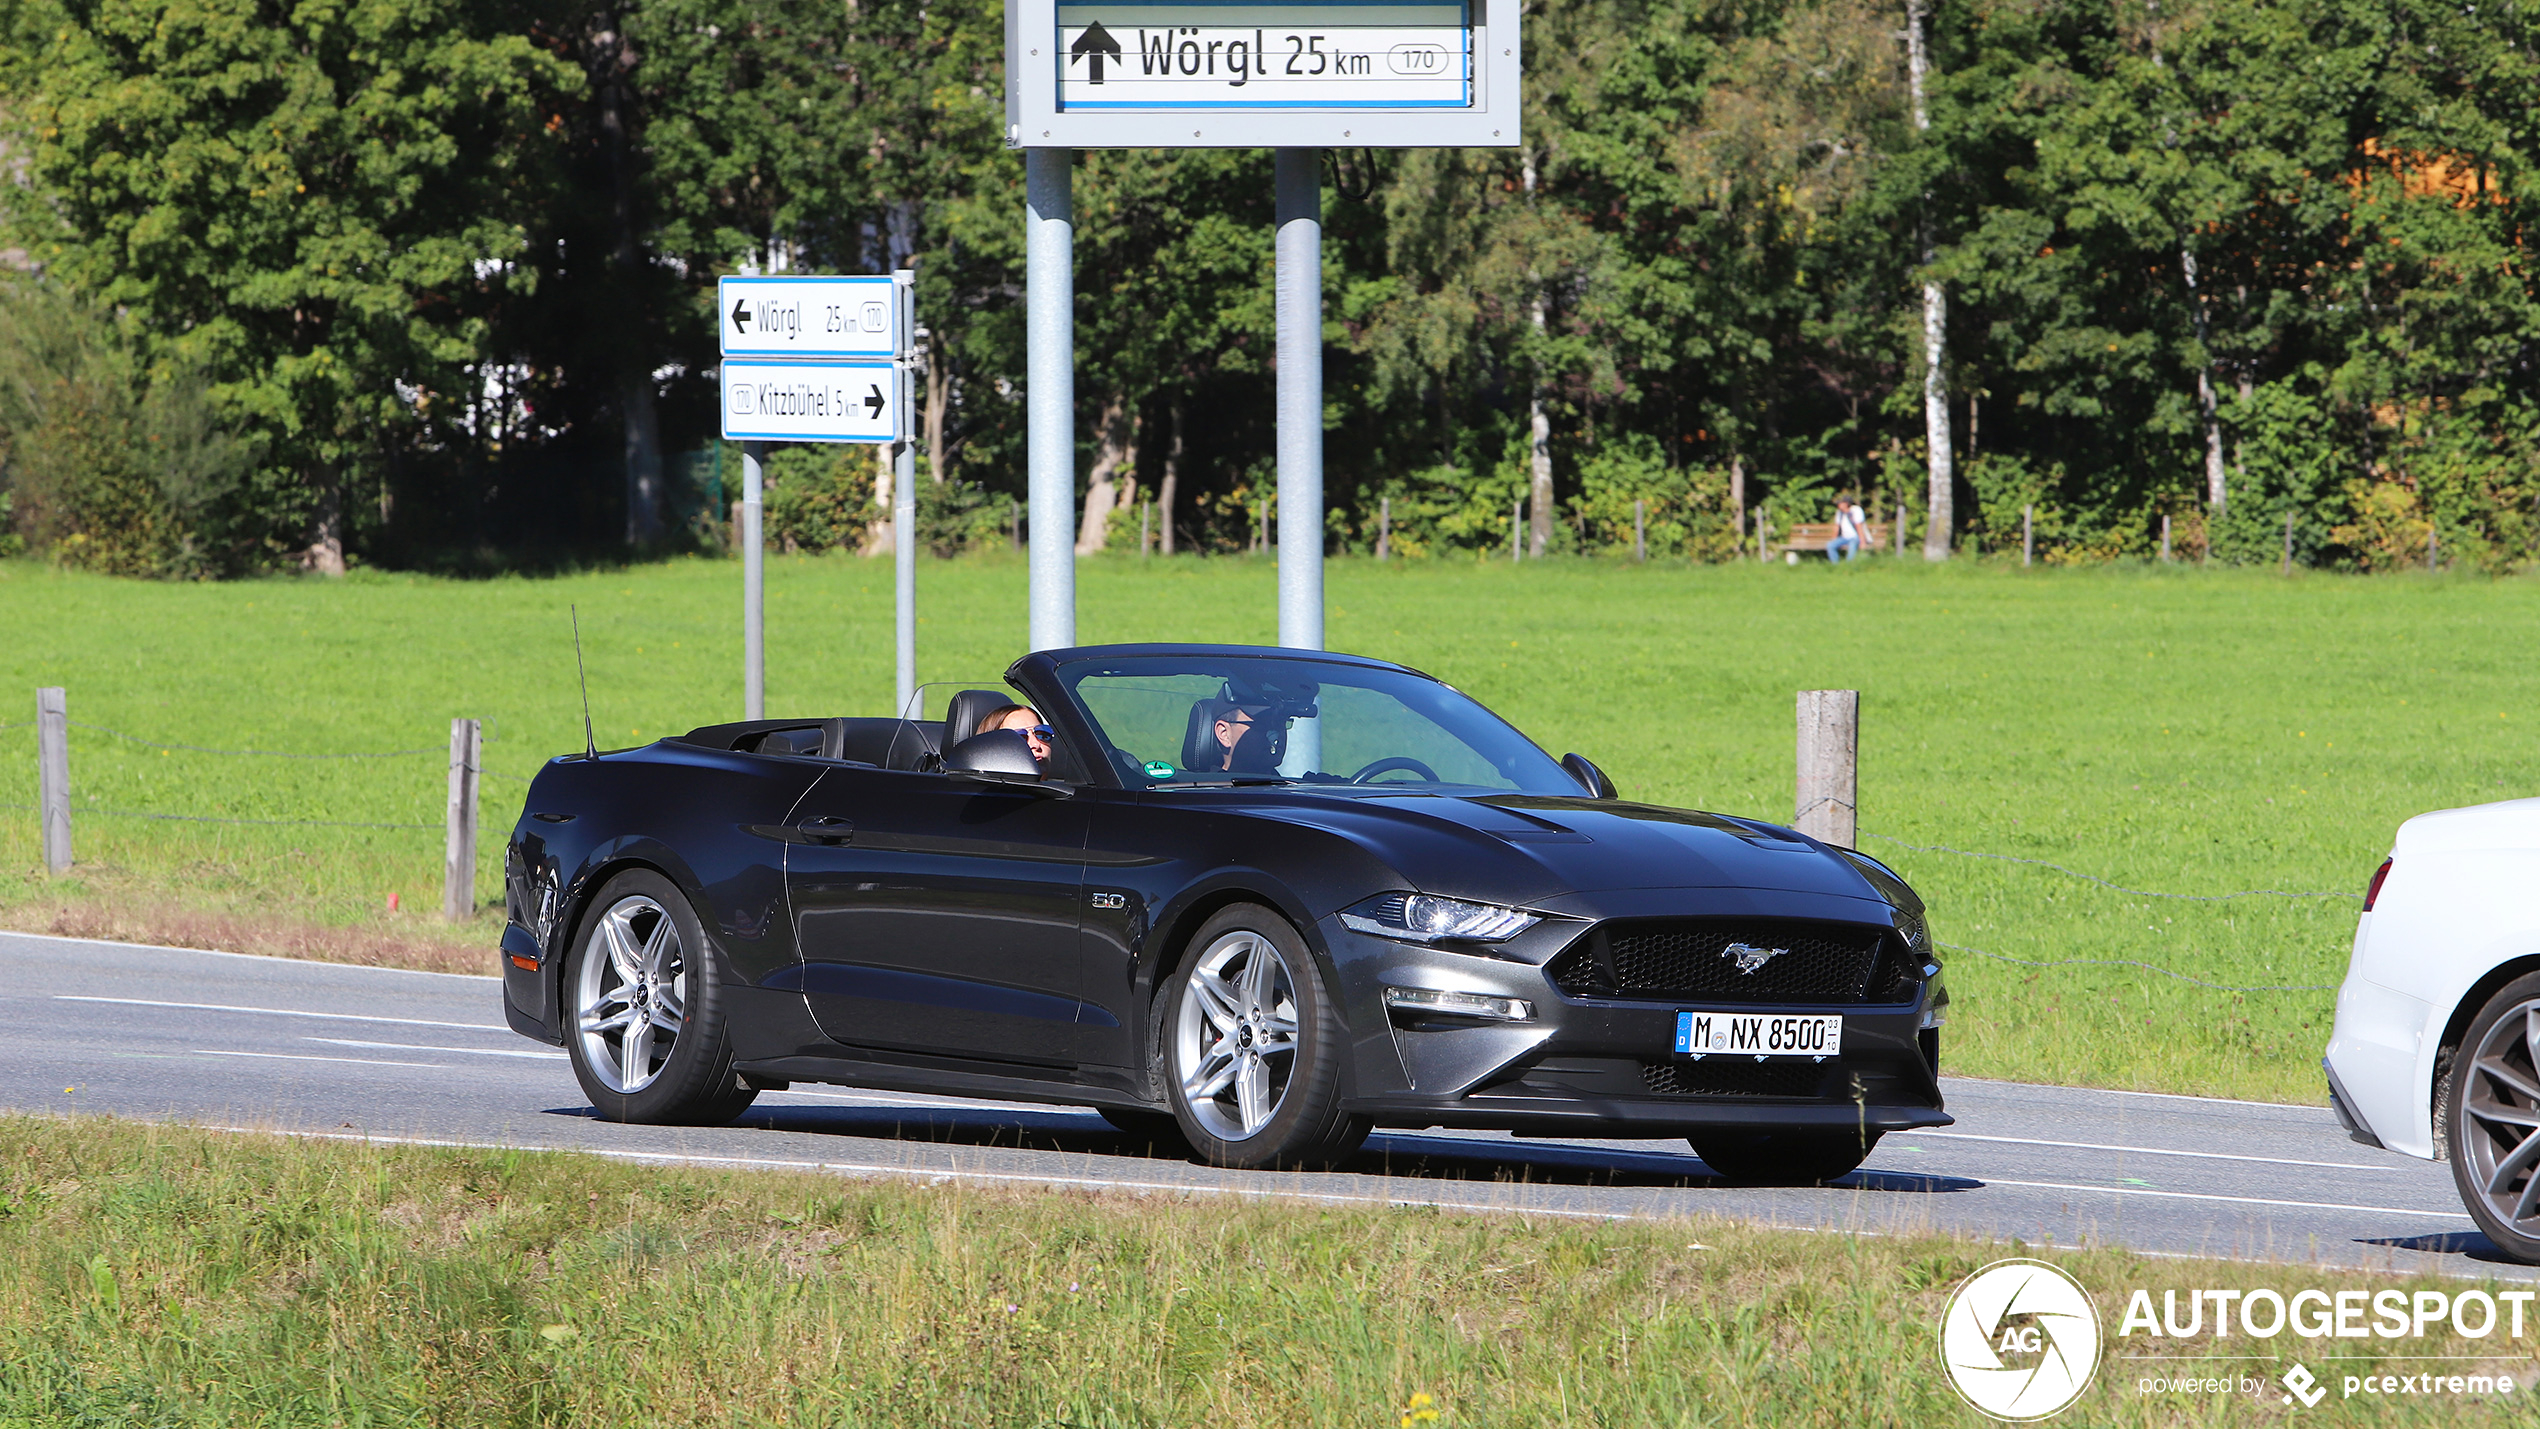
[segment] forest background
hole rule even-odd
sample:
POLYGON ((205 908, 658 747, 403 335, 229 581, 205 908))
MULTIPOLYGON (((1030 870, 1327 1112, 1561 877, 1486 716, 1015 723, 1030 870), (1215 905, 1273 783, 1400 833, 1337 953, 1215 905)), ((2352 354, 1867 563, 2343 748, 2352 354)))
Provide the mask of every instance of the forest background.
MULTIPOLYGON (((1524 147, 1326 156, 1327 528, 1335 550, 1368 550, 1384 509, 1397 555, 1505 552, 1522 507, 1532 553, 1627 549, 1638 502, 1654 554, 1724 559, 1757 515, 1783 530, 1855 492, 1941 553, 2017 550, 2025 511, 2046 561, 2149 555, 2166 526, 2185 557, 2369 569, 2436 561, 2510 570, 2540 554, 2540 320, 2528 255, 2540 132, 2533 7, 2515 0, 1914 0, 1526 0, 1524 147), (1927 380, 1953 456, 1935 494, 1927 380), (1935 370, 1926 373, 1927 298, 1946 304, 1935 370), (1930 66, 1917 104, 1907 60, 1919 27, 1930 66)), ((0 17, 11 279, 0 298, 0 540, 104 571, 195 577, 298 567, 514 568, 717 542, 737 466, 713 439, 716 276, 915 268, 929 361, 920 459, 923 538, 939 550, 1009 540, 1023 480, 1022 161, 1002 145, 1001 11, 982 0, 10 0, 0 17)), ((1271 155, 1197 150, 1084 152, 1075 161, 1081 546, 1131 539, 1145 502, 1183 550, 1249 547, 1272 519, 1271 155)), ((865 447, 779 451, 770 532, 794 548, 875 546, 875 461, 865 447)))

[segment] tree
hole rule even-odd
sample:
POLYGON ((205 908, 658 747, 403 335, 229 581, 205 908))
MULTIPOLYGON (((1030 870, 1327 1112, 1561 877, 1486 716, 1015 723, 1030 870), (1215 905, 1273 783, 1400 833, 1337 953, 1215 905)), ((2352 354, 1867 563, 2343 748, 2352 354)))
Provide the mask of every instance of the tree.
POLYGON ((208 397, 236 431, 259 438, 266 458, 254 478, 268 543, 329 574, 343 571, 348 492, 357 483, 378 491, 387 451, 447 436, 467 404, 465 375, 510 260, 521 254, 529 195, 514 182, 548 141, 543 123, 581 77, 528 39, 529 14, 461 0, 373 0, 285 5, 272 0, 67 0, 26 110, 34 141, 28 172, 46 207, 20 228, 27 249, 66 283, 135 314, 152 362, 193 365, 209 375, 208 397))

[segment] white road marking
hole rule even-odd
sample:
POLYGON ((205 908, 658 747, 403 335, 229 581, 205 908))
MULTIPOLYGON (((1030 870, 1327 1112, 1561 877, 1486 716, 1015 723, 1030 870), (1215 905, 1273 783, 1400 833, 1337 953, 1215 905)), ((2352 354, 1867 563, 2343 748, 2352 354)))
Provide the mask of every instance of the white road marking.
POLYGON ((1984 1185, 2047 1189, 2115 1195, 2129 1195, 2315 1210, 2346 1211, 2415 1216, 2432 1216, 2465 1220, 2474 1219, 2465 1212, 2300 1201, 2267 1198, 2157 1190, 2148 1188, 2097 1186, 2063 1183, 2047 1183, 1979 1177, 1984 1185))
POLYGON ((455 1070, 447 1064, 428 1064, 397 1061, 212 1049, 195 1049, 197 1055, 205 1055, 398 1067, 412 1067, 441 1070, 455 1070))
POLYGON ((431 1051, 457 1054, 557 1060, 568 1060, 568 1054, 560 1051, 548 1051, 446 1047, 414 1044, 401 1044, 321 1037, 306 1037, 301 1040, 351 1047, 374 1049, 431 1051))
POLYGON ((1988 1135, 1962 1132, 1917 1131, 1897 1134, 1926 1139, 1943 1139, 2105 1151, 2124 1153, 2184 1157, 2374 1172, 2390 1172, 2400 1170, 2398 1166, 2319 1161, 2232 1154, 1988 1135))
POLYGON ((189 1010, 205 1010, 266 1015, 356 1021, 424 1027, 441 1027, 511 1033, 509 1026, 461 1023, 412 1018, 318 1012, 292 1009, 267 1008, 79 995, 54 995, 56 1000, 189 1010))
MULTIPOLYGON (((217 1132, 390 1145, 591 1155, 623 1161, 824 1172, 936 1183, 952 1181, 1163 1192, 1256 1200, 1426 1208, 1477 1213, 1604 1221, 1659 1219, 1648 1215, 1456 1201, 1430 1197, 1361 1195, 1187 1183, 943 1169, 884 1164, 705 1155, 584 1147, 544 1147, 450 1139, 387 1136, 364 1133, 294 1131, 269 1128, 206 1125, 200 1129, 217 1132)), ((1786 1230, 1812 1230, 1817 1228, 1781 1227, 1786 1230)))

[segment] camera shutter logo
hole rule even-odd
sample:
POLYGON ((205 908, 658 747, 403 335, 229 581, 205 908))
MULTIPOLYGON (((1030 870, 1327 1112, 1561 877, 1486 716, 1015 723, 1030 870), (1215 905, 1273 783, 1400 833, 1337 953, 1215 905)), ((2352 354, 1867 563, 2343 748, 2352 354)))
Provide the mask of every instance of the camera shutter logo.
POLYGON ((2101 1324, 2094 1304, 2079 1283, 2057 1267, 2036 1260, 2012 1259, 1987 1265, 1959 1286, 1944 1309, 1939 1332, 1942 1364, 1953 1387, 1979 1412, 2001 1421, 2024 1422, 2047 1418, 2070 1406, 2089 1385, 2101 1355, 2101 1324))

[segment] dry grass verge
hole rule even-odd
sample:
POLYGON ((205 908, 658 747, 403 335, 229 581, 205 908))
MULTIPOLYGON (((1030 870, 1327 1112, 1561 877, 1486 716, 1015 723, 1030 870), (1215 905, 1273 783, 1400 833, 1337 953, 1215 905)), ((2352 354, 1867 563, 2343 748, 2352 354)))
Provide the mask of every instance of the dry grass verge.
POLYGON ((401 918, 368 926, 334 926, 274 913, 215 909, 134 898, 33 899, 0 907, 0 928, 15 931, 433 972, 489 975, 495 971, 495 943, 499 933, 497 915, 485 912, 466 925, 425 923, 421 918, 401 918))

